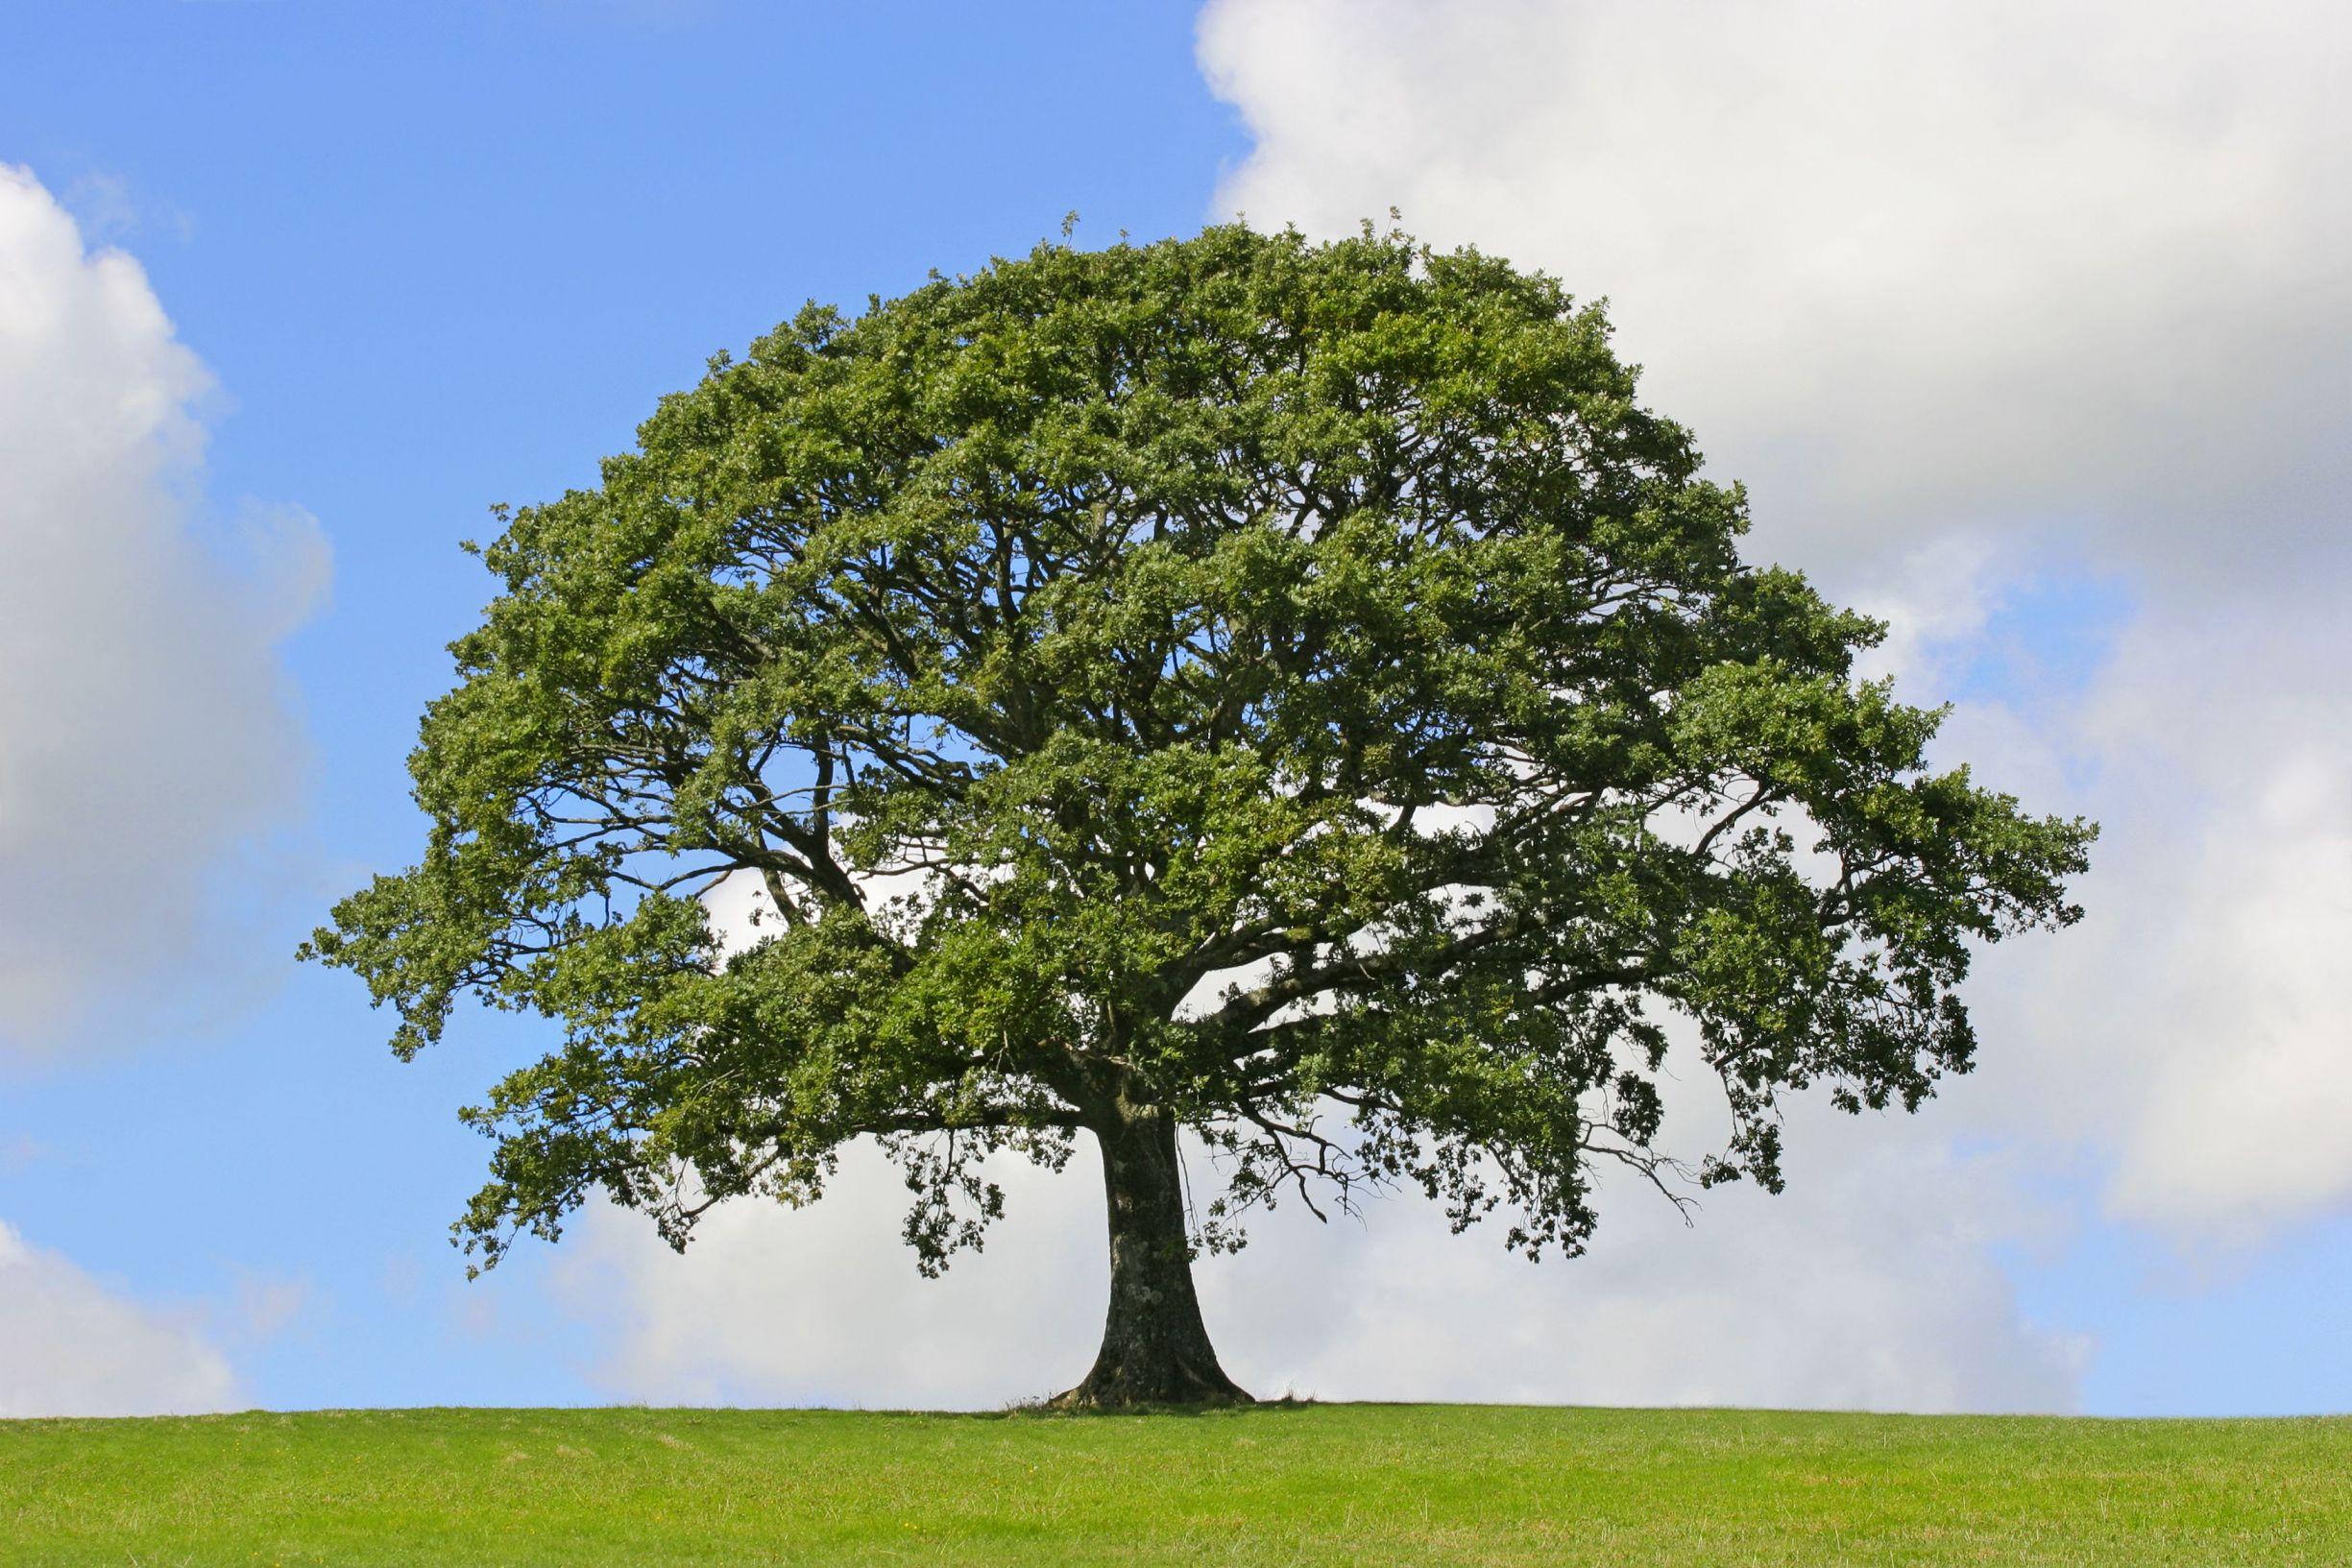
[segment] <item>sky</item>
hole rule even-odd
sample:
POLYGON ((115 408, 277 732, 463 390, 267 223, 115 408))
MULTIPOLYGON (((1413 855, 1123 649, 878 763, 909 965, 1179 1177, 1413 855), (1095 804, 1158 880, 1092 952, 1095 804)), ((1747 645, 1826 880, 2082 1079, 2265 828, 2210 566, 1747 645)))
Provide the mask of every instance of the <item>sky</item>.
POLYGON ((470 1018, 414 1064, 396 1063, 359 982, 291 959, 329 902, 422 845, 401 761, 490 584, 457 543, 491 532, 487 509, 589 483, 662 396, 814 298, 849 306, 1030 248, 1077 211, 1079 245, 1184 233, 1224 217, 1334 234, 1392 209, 1434 244, 1474 244, 1604 298, 1649 402, 1694 428, 1713 474, 1750 486, 1754 547, 1892 624, 1877 664, 1911 701, 1954 703, 1941 750, 2033 806, 2103 823, 2081 928, 1997 949, 1971 982, 1981 1066, 1916 1118, 1792 1114, 1787 1194, 1712 1194, 1690 1227, 1652 1196, 1612 1191, 1590 1256, 1534 1266, 1403 1197, 1325 1227, 1288 1208, 1200 1275, 1212 1336, 1246 1387, 1319 1397, 2156 1413, 2352 1411, 2352 117, 2336 93, 2352 22, 2316 0, 2189 4, 1309 0, 966 7, 512 0, 474 7, 12 6, 0 63, 0 1415, 383 1405, 680 1402, 990 1407, 1073 1384, 1092 1357, 1105 1274, 1095 1180, 1006 1170, 1012 1212, 982 1253, 929 1283, 898 1241, 894 1178, 861 1152, 815 1209, 723 1209, 684 1258, 606 1208, 470 1285, 447 1237, 487 1153, 455 1112, 549 1038, 527 1020, 470 1018))

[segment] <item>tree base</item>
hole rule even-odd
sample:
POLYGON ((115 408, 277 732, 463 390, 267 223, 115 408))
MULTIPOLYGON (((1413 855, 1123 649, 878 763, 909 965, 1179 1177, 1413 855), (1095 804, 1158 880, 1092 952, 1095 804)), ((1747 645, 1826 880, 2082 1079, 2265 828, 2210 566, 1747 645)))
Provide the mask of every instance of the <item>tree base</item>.
POLYGON ((1111 1283, 1103 1339, 1092 1367, 1081 1384, 1048 1402, 1050 1408, 1068 1410, 1125 1410, 1148 1407, 1229 1406, 1255 1402, 1224 1374, 1205 1330, 1194 1286, 1175 1117, 1156 1106, 1134 1101, 1122 1094, 1094 1128, 1103 1154, 1111 1283))
POLYGON ((1212 1365, 1207 1376, 1197 1375, 1189 1369, 1171 1375, 1138 1378, 1116 1375, 1104 1376, 1100 1365, 1078 1386, 1044 1402, 1046 1409, 1079 1411, 1115 1411, 1160 1407, 1207 1408, 1256 1404, 1255 1398, 1212 1365))

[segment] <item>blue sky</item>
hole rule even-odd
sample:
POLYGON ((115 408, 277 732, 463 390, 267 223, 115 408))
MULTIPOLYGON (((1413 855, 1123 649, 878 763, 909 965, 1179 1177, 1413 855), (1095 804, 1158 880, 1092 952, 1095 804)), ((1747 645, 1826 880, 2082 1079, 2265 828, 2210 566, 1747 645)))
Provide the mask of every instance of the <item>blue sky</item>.
MULTIPOLYGON (((1540 1342, 1602 1306, 1782 1291, 1795 1303, 1714 1382, 1562 1364, 1553 1381, 1498 1388, 1443 1357, 1366 1374, 1394 1324, 1468 1308, 1406 1300, 1307 1345, 1308 1270, 1422 1268, 1420 1242, 1315 1237, 1212 1290, 1212 1329, 1240 1364, 1340 1393, 2068 1408, 2108 1412, 2352 1410, 2352 1170, 2313 1153, 2275 1187, 2243 1173, 2352 1082, 2342 1025, 2287 1007, 2257 967, 2133 1023, 2162 974, 2145 932, 2214 918, 2213 952, 2278 918, 2336 958, 2344 905, 2295 868, 2331 867, 2352 821, 2341 697, 2313 676, 2342 650, 2324 605, 2343 576, 2323 456, 2276 418, 2180 457, 2189 423, 2122 347, 2243 298, 2245 319, 2179 350, 2204 385, 2302 386, 2303 363, 2254 294, 2285 288, 2323 345, 2352 317, 2316 278, 2346 258, 2302 206, 2194 203, 2199 116, 2274 149, 2257 167, 2308 199, 2340 164, 2341 121, 2264 117, 2229 78, 2165 74, 2192 51, 2159 7, 2124 151, 2054 155, 2115 209, 2070 228, 1990 194, 2018 147, 1947 163, 1948 128, 1855 133, 1902 117, 1854 84, 1851 119, 1815 124, 1782 98, 1786 227, 1742 205, 1758 177, 1697 131, 1637 202, 1599 175, 1611 91, 1581 65, 1549 77, 1513 61, 1655 56, 1637 7, 1482 22, 1466 42, 1414 4, 1191 6, 546 4, 454 8, 102 5, 19 9, 0 62, 0 157, 76 222, 83 246, 126 251, 212 386, 187 399, 205 453, 165 471, 166 518, 234 583, 326 543, 332 586, 281 593, 286 629, 254 638, 252 779, 271 799, 190 868, 183 931, 142 952, 143 863, 90 864, 105 899, 64 906, 93 993, 0 1050, 0 1218, 61 1300, 104 1299, 153 1355, 214 1358, 180 1385, 91 1329, 0 1339, 0 1411, 36 1353, 84 1358, 109 1408, 921 1397, 923 1367, 991 1358, 990 1325, 1047 1321, 1023 1290, 1087 1298, 1092 1194, 1040 1202, 1076 1227, 970 1283, 927 1287, 881 1237, 743 1228, 676 1269, 606 1217, 468 1287, 445 1229, 479 1179, 483 1147, 453 1113, 544 1036, 514 1020, 473 1020, 412 1066, 394 1063, 354 979, 295 967, 290 952, 335 895, 417 851, 401 760, 486 586, 456 542, 491 531, 485 509, 588 482, 657 398, 812 298, 851 304, 1034 244, 1076 209, 1079 243, 1185 232, 1234 209, 1323 231, 1398 202, 1435 238, 1479 240, 1618 302, 1622 348, 1725 470, 1756 481, 1760 543, 1898 621, 1891 664, 1913 696, 1958 698, 1953 745, 2049 806, 2108 819, 2122 869, 2087 890, 2111 937, 1989 976, 1984 1077, 1919 1123, 1828 1134, 1816 1195, 1761 1223, 1792 1258, 1743 1263, 1744 1207, 1544 1277, 1467 1272, 1480 1311, 1540 1342), (2006 353, 1930 326, 1912 287, 1800 241, 1860 202, 1886 249, 1982 229, 2029 263, 1949 290, 2032 341, 2006 353), (815 1337, 858 1331, 800 1299, 855 1274, 843 1300, 948 1291, 927 1362, 848 1345, 755 1350, 764 1297, 815 1337), (1851 1328, 1818 1293, 1979 1314, 1890 1329, 1886 1380, 1804 1372, 1851 1328), (1981 1179, 1933 1251, 1834 1194, 1929 1154, 1912 1190, 1934 1203, 1981 1179), (2085 308, 2111 263, 2251 226, 2273 242, 2174 277, 2136 264, 2113 323, 2085 308), (1679 225, 1691 205, 1740 216, 1753 253, 1701 268, 1679 225), (2239 1019, 2247 1043, 2165 1030, 2189 1017, 2239 1019), (1798 1264, 1818 1243, 1844 1261, 1812 1285, 1798 1264), (2194 767, 2160 708, 2203 737, 2194 767), (2180 1138, 2199 1103, 2227 1125, 2180 1138)), ((2050 25, 2039 106, 2107 100, 2088 21, 2050 25)), ((990 1402, 1055 1382, 1050 1332, 1021 1328, 1004 1354, 1018 1387, 941 1383, 940 1402, 990 1402)), ((1806 3, 1750 59, 1820 41, 1913 57, 1806 3)), ((1996 117, 2013 87, 1956 45, 1945 69, 1996 117)), ((147 755, 155 811, 168 822, 182 790, 174 755, 147 755)))

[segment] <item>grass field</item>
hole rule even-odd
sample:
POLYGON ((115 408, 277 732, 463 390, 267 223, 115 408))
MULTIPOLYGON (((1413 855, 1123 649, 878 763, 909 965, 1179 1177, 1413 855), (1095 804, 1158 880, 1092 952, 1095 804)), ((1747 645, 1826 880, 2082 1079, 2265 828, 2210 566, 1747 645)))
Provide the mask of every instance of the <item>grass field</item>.
POLYGON ((651 1410, 353 1411, 174 1419, 0 1421, 0 1559, 12 1564, 780 1564, 814 1563, 1294 1564, 2343 1564, 2352 1561, 2352 1419, 2175 1422, 1450 1407, 1308 1406, 1134 1418, 651 1410))

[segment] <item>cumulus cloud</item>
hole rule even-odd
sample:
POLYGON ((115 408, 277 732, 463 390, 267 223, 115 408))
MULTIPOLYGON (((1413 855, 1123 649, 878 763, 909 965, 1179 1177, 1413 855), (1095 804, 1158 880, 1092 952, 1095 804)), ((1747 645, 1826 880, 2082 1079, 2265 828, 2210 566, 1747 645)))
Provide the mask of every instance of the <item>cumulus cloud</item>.
POLYGON ((305 750, 276 645, 319 604, 328 574, 327 546, 314 519, 297 508, 247 506, 226 526, 209 526, 199 490, 207 373, 174 331, 137 262, 118 250, 87 250, 74 221, 28 171, 0 165, 0 1050, 39 1051, 68 1038, 103 1000, 135 998, 168 976, 184 991, 202 947, 206 879, 253 835, 283 821, 296 803, 305 750))
POLYGON ((1688 1227, 1661 1197, 1629 1182, 1607 1194, 1603 1223, 1586 1258, 1535 1265, 1503 1251, 1491 1232, 1450 1235, 1442 1215, 1418 1198, 1370 1204, 1363 1223, 1283 1210, 1240 1257, 1210 1271, 1203 1291, 1236 1374, 1259 1387, 1327 1398, 1943 1411, 2073 1411, 2089 1344, 2025 1320, 1988 1243, 2038 1233, 2051 1223, 2000 1157, 1956 1155, 1943 1140, 1877 1117, 1857 1122, 1813 1106, 1793 1117, 1791 1188, 1779 1197, 1737 1187, 1710 1193, 1688 1227))
MULTIPOLYGON (((1799 1139, 1806 1176, 1784 1197, 1719 1191, 1690 1228, 1647 1190, 1616 1193, 1591 1256, 1536 1266, 1504 1252, 1490 1230, 1451 1236, 1442 1214, 1418 1197, 1393 1196, 1323 1225, 1293 1204, 1258 1219, 1246 1251, 1198 1266, 1205 1315, 1229 1371, 1254 1391, 1337 1399, 1447 1399, 1619 1404, 1719 1404, 1916 1411, 2074 1409, 2087 1345, 2025 1321, 1985 1242, 2047 1225, 1998 1157, 1965 1158, 1886 1124, 1811 1112, 1799 1139)), ((959 1259, 942 1280, 920 1280, 896 1232, 907 1194, 877 1150, 854 1146, 834 1190, 811 1210, 744 1202, 715 1210, 684 1256, 670 1254, 641 1218, 607 1206, 590 1210, 554 1262, 557 1294, 599 1329, 604 1350, 591 1375, 617 1396, 644 1401, 989 1409, 1052 1393, 1079 1381, 1100 1337, 1106 1285, 1099 1167, 1090 1145, 1058 1176, 1001 1159, 1008 1211, 982 1253, 959 1259)), ((1196 1180, 1212 1177, 1196 1149, 1196 1180)))
POLYGON ((0 1417, 97 1416, 206 1412, 238 1408, 238 1385, 228 1362, 195 1326, 114 1293, 59 1253, 32 1246, 8 1224, 0 1222, 0 1417))
POLYGON ((1856 0, 1659 7, 1627 0, 1438 5, 1419 0, 1215 0, 1200 23, 1201 65, 1255 134, 1254 150, 1219 191, 1220 209, 1329 233, 1397 205, 1416 232, 1544 266, 1584 296, 1605 295, 1655 404, 1692 424, 1718 470, 1755 485, 1766 537, 1800 558, 1906 543, 1955 519, 2091 523, 2145 556, 2223 570, 2278 543, 2333 546, 2352 386, 2340 371, 2352 340, 2352 122, 2332 77, 2352 37, 2352 14, 2317 0, 2265 0, 2222 9, 2194 0, 1936 0, 1892 8, 1856 0))
POLYGON ((2195 618, 2159 605, 2124 630, 2083 691, 2038 716, 1997 703, 1966 704, 1956 716, 1954 749, 2051 803, 2097 812, 2106 820, 2098 869, 2083 889, 2090 919, 2063 941, 2021 951, 1977 1002, 1981 1027, 2011 1056, 1996 1076, 2004 1093, 1980 1112, 1994 1124, 2091 1144, 2113 1160, 2109 1212, 2201 1243, 2255 1244, 2273 1228, 2352 1202, 2352 1038, 2338 995, 2352 941, 2352 711, 2338 678, 2352 663, 2352 642, 2291 591, 2268 607, 2210 605, 2195 618))
POLYGON ((984 1409, 1056 1392, 1083 1377, 1101 1332, 1107 1287, 1100 1170, 1090 1147, 1054 1177, 1014 1157, 997 1156, 989 1174, 1007 1190, 1007 1218, 992 1230, 983 1252, 959 1255, 943 1278, 924 1281, 898 1235, 909 1194, 878 1148, 852 1145, 825 1198, 806 1210, 742 1199, 712 1211, 685 1254, 672 1254, 642 1217, 605 1205, 589 1209, 553 1260, 555 1290, 604 1337, 603 1358, 591 1374, 614 1394, 639 1401, 984 1409))

